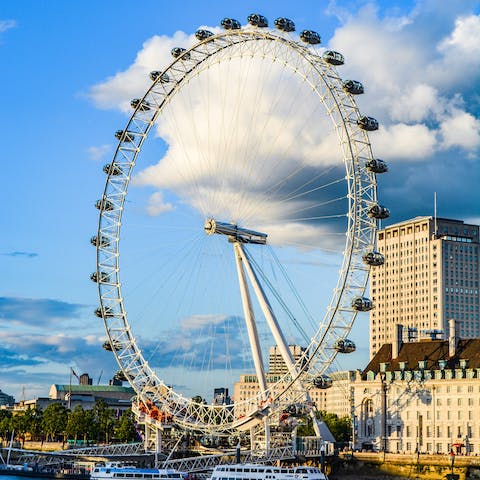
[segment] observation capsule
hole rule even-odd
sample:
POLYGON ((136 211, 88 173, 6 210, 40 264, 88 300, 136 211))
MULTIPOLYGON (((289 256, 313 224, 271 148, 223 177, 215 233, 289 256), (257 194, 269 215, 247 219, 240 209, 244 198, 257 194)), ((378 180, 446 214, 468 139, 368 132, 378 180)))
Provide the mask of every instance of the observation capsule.
POLYGON ((104 199, 99 199, 95 204, 95 206, 98 210, 111 211, 114 209, 113 203, 108 200, 104 199))
POLYGON ((124 172, 123 171, 121 167, 112 162, 113 163, 106 164, 104 165, 103 170, 107 175, 111 175, 116 176, 120 175, 124 172))
POLYGON ((339 339, 334 342, 333 348, 337 351, 337 352, 346 354, 354 352, 356 350, 356 346, 354 342, 352 340, 346 339, 339 339))
POLYGON ((169 77, 167 73, 163 73, 160 71, 153 71, 151 72, 150 72, 149 76, 152 81, 156 81, 159 77, 161 83, 167 83, 170 81, 169 77))
POLYGON ((150 110, 150 106, 149 103, 144 100, 142 101, 141 99, 135 98, 137 99, 133 99, 130 103, 132 108, 137 109, 141 111, 146 111, 150 110))
POLYGON ((263 28, 268 27, 268 20, 263 15, 257 14, 250 14, 247 19, 250 24, 257 27, 263 28))
POLYGON ((101 271, 99 274, 99 276, 97 272, 93 272, 90 277, 93 282, 98 283, 109 283, 110 279, 108 273, 101 271))
POLYGON ((113 309, 110 307, 105 307, 102 313, 102 310, 99 306, 94 312, 95 315, 100 318, 108 317, 112 317, 114 316, 113 309))
POLYGON ((117 130, 115 133, 115 137, 119 140, 125 142, 133 142, 134 140, 134 136, 132 132, 130 132, 122 130, 117 130))
POLYGON ((221 25, 224 29, 229 30, 237 30, 241 28, 241 25, 239 21, 235 19, 231 18, 225 18, 221 21, 221 25))
POLYGON ((324 61, 331 64, 336 66, 343 65, 344 63, 344 56, 340 53, 335 51, 329 50, 328 50, 323 53, 322 57, 324 61))
POLYGON ((175 58, 183 57, 182 58, 183 60, 187 60, 190 59, 190 53, 187 52, 185 48, 180 47, 176 47, 171 50, 171 55, 175 58))
POLYGON ((358 81, 354 80, 345 80, 343 83, 343 88, 345 91, 354 95, 363 94, 364 92, 364 88, 362 83, 358 81))
POLYGON ((315 377, 313 380, 313 385, 317 388, 323 389, 327 389, 331 387, 333 383, 332 378, 327 375, 322 375, 315 377))
POLYGON ((365 165, 368 171, 378 174, 385 173, 388 171, 388 166, 386 162, 380 159, 372 159, 367 162, 366 163, 365 165))
POLYGON ((313 45, 322 43, 321 42, 320 36, 317 32, 310 30, 303 30, 300 34, 300 39, 304 42, 313 45))
POLYGON ((115 380, 123 382, 123 381, 127 381, 127 378, 125 374, 122 370, 120 370, 115 373, 114 378, 115 380))
POLYGON ((371 218, 381 219, 385 219, 389 217, 390 215, 389 209, 379 204, 375 204, 371 206, 367 212, 367 215, 371 218))
POLYGON ((108 340, 103 343, 102 348, 107 351, 118 351, 121 349, 121 345, 119 341, 117 340, 113 340, 112 343, 108 340))
POLYGON ((378 122, 375 118, 366 116, 363 116, 358 119, 357 120, 357 125, 362 129, 368 131, 373 131, 378 130, 379 126, 378 122))
POLYGON ((281 18, 277 18, 274 22, 275 27, 280 30, 287 32, 291 32, 295 31, 295 25, 293 21, 289 19, 284 17, 279 17, 281 18))
POLYGON ((362 256, 363 262, 371 266, 379 266, 383 265, 385 260, 384 256, 380 253, 376 251, 373 250, 369 252, 362 256))
POLYGON ((203 29, 200 29, 196 31, 195 35, 198 40, 202 41, 214 35, 211 31, 203 29))
POLYGON ((302 416, 308 414, 308 409, 305 404, 299 403, 295 404, 291 404, 286 407, 283 411, 284 413, 288 413, 290 415, 294 417, 302 416))
POLYGON ((90 242, 93 246, 108 247, 110 244, 110 242, 108 238, 103 236, 100 236, 100 239, 99 237, 95 235, 96 236, 91 237, 90 242))
POLYGON ((357 297, 352 300, 351 305, 354 310, 361 312, 365 312, 373 309, 374 307, 373 303, 369 298, 363 297, 357 297))

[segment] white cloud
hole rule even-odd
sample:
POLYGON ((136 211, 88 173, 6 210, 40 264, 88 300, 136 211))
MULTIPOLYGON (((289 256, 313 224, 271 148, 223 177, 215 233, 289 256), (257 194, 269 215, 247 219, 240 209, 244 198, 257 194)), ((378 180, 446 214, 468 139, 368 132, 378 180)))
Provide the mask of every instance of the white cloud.
POLYGON ((431 130, 426 126, 422 124, 407 125, 403 123, 399 123, 380 129, 378 135, 372 138, 372 143, 377 154, 382 158, 395 159, 407 159, 410 161, 422 161, 434 154, 437 142, 436 137, 436 132, 431 130))
MULTIPOLYGON (((326 232, 342 231, 338 224, 317 228, 313 222, 299 228, 298 216, 320 217, 328 213, 341 215, 343 207, 317 208, 329 198, 341 199, 341 186, 289 203, 285 201, 284 186, 314 175, 312 167, 328 172, 331 166, 339 163, 337 138, 321 105, 291 74, 271 63, 230 59, 220 63, 206 63, 207 68, 176 96, 157 125, 156 134, 166 142, 167 148, 162 157, 137 171, 132 183, 138 186, 152 186, 160 191, 149 199, 149 214, 159 214, 175 207, 173 203, 164 203, 165 192, 175 192, 179 200, 191 205, 205 216, 212 215, 227 221, 246 221, 245 226, 263 231, 268 225, 269 241, 327 246, 326 232)), ((453 149, 468 158, 475 157, 478 144, 478 117, 470 88, 480 80, 479 17, 474 15, 458 15, 455 9, 445 9, 441 27, 432 28, 427 15, 430 5, 418 4, 411 13, 381 17, 378 11, 370 4, 357 12, 337 12, 344 22, 335 32, 327 47, 345 53, 346 65, 338 68, 342 77, 362 80, 367 94, 357 98, 361 113, 379 118, 381 129, 370 136, 375 155, 404 163, 440 161, 439 155, 453 149)), ((149 84, 148 71, 164 69, 171 61, 170 49, 175 46, 189 47, 195 40, 193 36, 177 31, 172 37, 156 36, 146 41, 130 67, 91 89, 90 95, 99 107, 130 110, 129 99, 143 95, 149 84)), ((337 171, 326 176, 325 183, 333 182, 342 175, 337 171)))
POLYGON ((406 122, 413 122, 415 123, 424 121, 436 114, 442 109, 439 103, 438 92, 434 87, 424 84, 417 84, 407 88, 400 94, 392 98, 391 111, 391 116, 393 121, 406 122))
MULTIPOLYGON (((118 108, 126 112, 131 112, 130 101, 134 98, 142 96, 151 84, 148 74, 155 70, 164 70, 173 60, 171 53, 173 47, 190 47, 196 40, 194 34, 188 35, 181 31, 176 31, 172 37, 156 35, 145 41, 131 66, 125 70, 117 73, 103 82, 92 87, 89 95, 98 107, 107 109, 118 108)), ((209 27, 209 30, 219 31, 219 29, 213 29, 209 27)))
POLYGON ((97 161, 101 160, 106 157, 105 156, 111 152, 112 146, 108 144, 102 144, 104 145, 96 146, 91 146, 87 148, 87 152, 91 160, 97 161))
POLYGON ((0 33, 2 33, 12 28, 14 28, 18 25, 17 24, 15 20, 0 20, 0 33))
POLYGON ((224 324, 228 317, 224 315, 206 315, 194 315, 190 317, 186 318, 181 321, 181 326, 182 330, 198 330, 210 325, 224 324))
POLYGON ((473 115, 463 111, 454 111, 450 117, 448 117, 441 123, 440 130, 442 138, 442 146, 447 149, 456 146, 468 148, 472 150, 480 148, 480 119, 475 118, 473 115))
POLYGON ((480 53, 480 16, 474 15, 459 17, 455 22, 455 28, 451 35, 439 44, 439 51, 446 52, 452 49, 458 54, 462 53, 477 59, 479 61, 478 56, 480 53))
POLYGON ((163 194, 160 192, 154 192, 150 197, 148 201, 147 210, 148 214, 152 216, 157 216, 169 211, 173 211, 174 207, 171 203, 165 202, 163 198, 163 194))
POLYGON ((462 95, 468 95, 468 90, 480 83, 480 17, 473 15, 462 16, 455 19, 453 30, 434 36, 425 15, 428 6, 418 5, 414 13, 407 18, 403 16, 394 21, 393 17, 379 18, 377 10, 370 5, 362 10, 358 16, 350 16, 342 27, 337 29, 330 43, 332 47, 346 54, 347 62, 343 70, 348 78, 355 78, 364 82, 367 94, 358 100, 363 113, 377 117, 385 128, 373 141, 381 153, 406 162, 423 158, 427 160, 445 148, 458 147, 464 150, 467 156, 472 155, 476 147, 475 118, 465 110, 470 102, 462 95), (459 134, 452 138, 453 127, 462 129, 459 134))

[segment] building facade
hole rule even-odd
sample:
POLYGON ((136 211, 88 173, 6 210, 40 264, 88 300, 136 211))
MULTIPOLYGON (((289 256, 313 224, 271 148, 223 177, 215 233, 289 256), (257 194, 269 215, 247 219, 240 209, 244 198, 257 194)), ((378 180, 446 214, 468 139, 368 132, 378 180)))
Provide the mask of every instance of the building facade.
POLYGON ((15 401, 14 397, 5 393, 0 389, 0 406, 13 406, 15 402, 15 401))
MULTIPOLYGON (((308 390, 311 402, 316 406, 317 410, 336 414, 341 417, 351 415, 350 392, 352 376, 355 376, 355 372, 334 372, 328 375, 334 380, 331 388, 317 388, 312 385, 308 390)), ((238 382, 234 383, 235 417, 239 418, 245 416, 258 406, 247 401, 257 396, 260 392, 260 388, 257 375, 253 374, 242 374, 238 382)), ((267 388, 271 389, 272 397, 281 394, 288 385, 280 381, 287 372, 287 367, 277 347, 271 346, 269 353, 269 370, 266 376, 267 388)), ((296 345, 290 345, 289 349, 296 363, 303 361, 306 348, 296 345)), ((285 400, 288 404, 288 395, 285 400)), ((295 394, 292 399, 297 398, 295 394)))
POLYGON ((370 295, 375 307, 370 313, 370 359, 374 356, 384 343, 392 343, 393 337, 394 325, 399 324, 406 326, 405 334, 418 339, 430 334, 443 334, 444 339, 448 321, 452 318, 456 320, 459 333, 463 338, 480 337, 479 288, 480 269, 479 264, 479 227, 459 221, 430 217, 418 217, 386 227, 378 232, 378 251, 386 258, 383 265, 372 267, 370 285, 370 295))
POLYGON ((451 320, 448 340, 425 340, 403 343, 398 331, 394 343, 383 345, 364 371, 352 384, 355 419, 355 448, 404 453, 430 453, 447 454, 453 450, 455 454, 480 455, 480 339, 458 339, 455 334, 455 322, 451 320))

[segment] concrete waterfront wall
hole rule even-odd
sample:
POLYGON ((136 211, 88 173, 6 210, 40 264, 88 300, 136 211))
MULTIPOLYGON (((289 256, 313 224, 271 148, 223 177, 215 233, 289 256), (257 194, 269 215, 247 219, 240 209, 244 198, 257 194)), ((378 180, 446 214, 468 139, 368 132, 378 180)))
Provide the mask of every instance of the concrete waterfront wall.
POLYGON ((424 454, 416 455, 387 454, 379 453, 356 453, 352 454, 343 454, 332 463, 331 479, 334 480, 349 476, 361 479, 380 477, 387 478, 405 478, 423 480, 433 480, 446 479, 448 474, 454 473, 458 476, 458 480, 480 480, 480 457, 474 456, 454 456, 452 472, 452 458, 448 455, 428 455, 424 454))

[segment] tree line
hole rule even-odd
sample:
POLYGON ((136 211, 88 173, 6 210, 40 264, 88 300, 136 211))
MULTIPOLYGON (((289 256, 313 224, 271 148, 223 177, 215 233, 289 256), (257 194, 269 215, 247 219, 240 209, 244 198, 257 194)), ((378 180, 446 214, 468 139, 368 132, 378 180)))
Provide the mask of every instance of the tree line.
POLYGON ((139 436, 132 411, 128 409, 121 414, 109 407, 105 401, 100 399, 96 401, 91 410, 84 409, 81 405, 76 405, 72 411, 59 403, 52 403, 43 410, 37 407, 13 413, 7 410, 0 410, 0 438, 5 441, 9 441, 14 434, 15 440, 21 441, 23 446, 26 439, 37 441, 57 441, 66 442, 71 439, 76 443, 80 441, 85 444, 90 443, 109 443, 113 442, 126 443, 139 440, 139 436))

